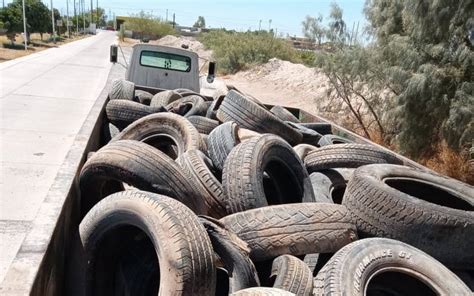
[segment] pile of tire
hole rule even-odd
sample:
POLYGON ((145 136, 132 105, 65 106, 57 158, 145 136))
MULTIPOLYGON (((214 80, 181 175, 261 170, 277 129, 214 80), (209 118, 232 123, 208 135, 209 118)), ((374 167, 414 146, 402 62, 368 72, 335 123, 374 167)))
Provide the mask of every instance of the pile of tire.
POLYGON ((82 220, 79 231, 85 257, 85 291, 87 295, 420 295, 472 295, 474 256, 474 188, 467 184, 417 168, 409 167, 395 154, 374 145, 356 143, 332 133, 331 125, 323 122, 303 123, 288 110, 278 105, 270 109, 254 98, 231 89, 225 97, 211 99, 186 89, 169 90, 153 94, 137 90, 132 83, 118 79, 113 85, 106 108, 107 121, 103 131, 108 143, 97 151, 89 154, 80 174, 82 220))

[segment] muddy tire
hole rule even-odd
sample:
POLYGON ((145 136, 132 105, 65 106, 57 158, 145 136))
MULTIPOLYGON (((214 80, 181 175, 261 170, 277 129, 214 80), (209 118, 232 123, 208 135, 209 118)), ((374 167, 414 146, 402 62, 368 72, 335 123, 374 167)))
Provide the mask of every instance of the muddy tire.
POLYGON ((303 137, 301 141, 301 143, 313 145, 317 146, 319 142, 322 137, 323 136, 319 133, 311 129, 305 127, 299 124, 287 121, 286 123, 301 133, 303 137))
POLYGON ((315 280, 314 295, 370 295, 375 292, 379 295, 469 295, 473 292, 455 275, 438 261, 412 246, 395 240, 380 238, 372 238, 357 241, 346 246, 337 252, 329 261, 318 274, 315 280))
POLYGON ((162 151, 169 156, 174 159, 181 155, 186 151, 193 149, 204 150, 205 146, 198 131, 187 119, 175 114, 164 112, 147 116, 136 121, 121 132, 113 141, 122 140, 134 140, 146 143, 162 151))
POLYGON ((350 214, 344 206, 332 204, 312 203, 302 203, 300 204, 293 204, 270 206, 229 215, 220 220, 229 230, 235 233, 248 244, 250 250, 250 257, 255 261, 261 261, 285 254, 297 256, 312 253, 329 253, 334 252, 349 243, 357 239, 356 228, 351 219, 350 214))
POLYGON ((165 107, 171 103, 177 100, 182 98, 182 96, 178 93, 172 90, 165 90, 154 95, 151 100, 150 105, 152 107, 158 108, 161 107, 165 107))
POLYGON ((179 200, 197 213, 206 213, 207 210, 198 198, 194 184, 190 183, 176 162, 163 153, 144 143, 130 140, 123 140, 110 143, 96 152, 85 163, 80 173, 81 205, 83 215, 100 200, 110 194, 119 191, 123 182, 138 189, 166 195, 179 200))
POLYGON ((168 111, 186 117, 193 116, 191 115, 205 116, 207 111, 208 107, 202 97, 195 95, 184 97, 173 102, 167 105, 166 108, 168 111))
POLYGON ((220 172, 222 172, 224 165, 226 159, 228 155, 235 146, 239 143, 238 136, 238 127, 236 123, 232 122, 227 122, 222 124, 217 127, 209 134, 208 141, 208 154, 212 161, 216 169, 220 172))
POLYGON ((212 102, 208 109, 206 113, 206 117, 211 119, 218 120, 217 115, 217 111, 221 104, 224 97, 219 97, 221 98, 218 98, 213 101, 212 102))
MULTIPOLYGON (((156 277, 151 277, 149 269, 136 270, 133 279, 128 281, 124 286, 129 288, 123 295, 214 295, 216 277, 211 244, 205 230, 194 213, 189 210, 186 206, 177 201, 165 196, 137 191, 125 191, 108 196, 92 208, 82 221, 79 227, 80 238, 86 255, 86 295, 108 295, 117 289, 119 279, 113 276, 119 272, 120 260, 127 256, 121 256, 120 249, 126 253, 123 249, 126 239, 127 229, 134 228, 135 239, 130 238, 132 246, 137 244, 137 237, 146 236, 153 246, 152 252, 156 253, 158 268, 156 277), (111 242, 115 237, 116 243, 107 247, 107 242, 111 242), (160 284, 155 283, 157 277, 160 284)), ((144 257, 142 249, 136 258, 144 257)))
POLYGON ((311 296, 313 292, 313 278, 312 273, 308 266, 301 260, 291 255, 282 255, 274 259, 272 266, 271 277, 274 277, 274 283, 273 287, 294 293, 295 295, 306 296, 311 296))
POLYGON ((315 198, 317 202, 325 202, 341 204, 343 199, 344 194, 346 189, 347 183, 352 176, 354 169, 340 168, 334 169, 323 170, 316 172, 310 174, 310 178, 314 193, 315 193, 315 198))
POLYGON ((281 120, 283 121, 287 121, 295 123, 300 123, 300 120, 289 111, 285 108, 281 106, 277 105, 273 107, 270 110, 273 114, 281 120))
POLYGON ((230 296, 294 296, 296 295, 292 293, 281 289, 276 288, 262 287, 253 287, 255 288, 250 288, 238 291, 229 295, 230 296))
POLYGON ((306 156, 312 151, 314 151, 318 149, 318 147, 312 145, 306 144, 299 144, 295 146, 294 145, 293 149, 300 159, 303 161, 306 156))
POLYGON ((214 219, 206 217, 201 217, 200 219, 208 234, 214 250, 223 262, 229 277, 229 281, 228 294, 247 288, 260 286, 260 284, 257 272, 253 263, 249 257, 249 250, 246 243, 239 238, 233 233, 227 230, 222 223, 214 219))
POLYGON ((356 169, 347 186, 343 201, 352 214, 360 235, 364 237, 372 236, 393 238, 407 243, 426 252, 450 267, 460 269, 474 269, 474 254, 471 249, 474 244, 474 188, 464 183, 442 176, 424 172, 407 167, 391 165, 371 165, 356 169))
POLYGON ((232 121, 236 122, 239 126, 253 130, 262 133, 272 133, 281 137, 291 144, 297 144, 301 142, 302 138, 302 134, 285 123, 274 115, 268 110, 264 108, 261 104, 235 91, 231 90, 227 94, 223 100, 217 112, 218 119, 223 122, 232 121))
POLYGON ((135 85, 133 82, 127 81, 123 79, 117 79, 112 82, 112 86, 110 91, 109 94, 109 99, 112 100, 130 100, 130 101, 134 100, 135 94, 135 85))
POLYGON ((201 195, 201 198, 204 202, 209 216, 216 218, 220 218, 227 215, 225 204, 224 194, 221 183, 217 179, 211 169, 213 169, 211 160, 206 157, 200 150, 189 150, 176 159, 191 183, 195 184, 198 188, 197 192, 201 195))
POLYGON ((146 91, 140 90, 136 90, 135 93, 135 98, 142 104, 149 106, 151 102, 151 100, 153 96, 152 94, 146 91))
POLYGON ((108 121, 121 129, 125 128, 132 123, 137 120, 148 115, 155 113, 155 110, 147 106, 137 102, 126 100, 110 100, 106 106, 106 113, 108 121))
POLYGON ((187 118, 196 128, 201 134, 210 134, 211 131, 218 126, 219 126, 219 122, 216 120, 201 116, 193 116, 195 115, 187 117, 187 118))
POLYGON ((227 212, 233 213, 274 204, 280 204, 306 202, 314 202, 314 195, 308 174, 301 161, 288 143, 278 136, 265 134, 250 139, 236 146, 227 157, 222 174, 222 183, 225 194, 227 212), (269 178, 265 179, 263 174, 267 174, 269 178))
POLYGON ((339 144, 337 145, 331 145, 323 147, 315 151, 309 153, 304 160, 306 167, 310 173, 313 172, 325 169, 338 168, 356 168, 364 165, 381 163, 384 164, 404 164, 401 160, 393 154, 377 148, 371 145, 363 144, 339 144))
POLYGON ((325 146, 339 144, 346 144, 353 143, 353 141, 343 137, 335 135, 328 135, 330 134, 322 136, 318 143, 318 145, 322 147, 325 146))

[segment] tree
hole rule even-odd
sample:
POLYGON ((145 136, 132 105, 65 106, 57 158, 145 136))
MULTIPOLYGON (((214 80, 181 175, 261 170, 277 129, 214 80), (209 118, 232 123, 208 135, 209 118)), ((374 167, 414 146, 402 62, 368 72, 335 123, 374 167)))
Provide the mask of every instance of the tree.
POLYGON ((25 12, 28 25, 31 32, 35 32, 40 33, 41 37, 41 41, 43 38, 43 33, 48 32, 50 25, 51 21, 50 15, 50 11, 41 1, 35 0, 26 0, 25 3, 25 12))
POLYGON ((326 33, 326 37, 333 43, 344 44, 347 38, 348 34, 347 35, 346 25, 343 19, 343 11, 334 1, 331 5, 330 17, 329 15, 330 21, 328 25, 328 29, 326 33))
POLYGON ((302 23, 304 36, 308 38, 313 42, 317 41, 319 45, 321 45, 322 39, 325 35, 326 29, 322 24, 323 16, 319 13, 318 17, 314 17, 307 15, 305 19, 302 23))
POLYGON ((199 16, 197 20, 194 24, 193 27, 200 28, 204 28, 206 27, 205 18, 203 16, 199 16))

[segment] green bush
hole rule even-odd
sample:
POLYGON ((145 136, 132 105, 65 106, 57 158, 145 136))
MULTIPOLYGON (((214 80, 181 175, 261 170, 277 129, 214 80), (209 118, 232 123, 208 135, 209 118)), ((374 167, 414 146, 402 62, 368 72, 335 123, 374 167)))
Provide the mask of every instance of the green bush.
POLYGON ((164 22, 150 14, 146 13, 142 11, 139 13, 133 15, 126 20, 125 25, 126 30, 132 30, 141 33, 145 35, 148 34, 153 35, 159 38, 163 37, 167 35, 175 35, 176 33, 173 27, 169 24, 164 22))
POLYGON ((275 38, 273 34, 265 31, 253 32, 240 32, 221 30, 214 30, 204 34, 200 37, 200 41, 208 48, 213 50, 213 55, 219 65, 219 69, 224 73, 234 73, 246 69, 252 65, 265 63, 272 58, 277 58, 297 63, 301 63, 304 61, 308 63, 312 62, 311 54, 297 51, 289 43, 282 39, 275 38))

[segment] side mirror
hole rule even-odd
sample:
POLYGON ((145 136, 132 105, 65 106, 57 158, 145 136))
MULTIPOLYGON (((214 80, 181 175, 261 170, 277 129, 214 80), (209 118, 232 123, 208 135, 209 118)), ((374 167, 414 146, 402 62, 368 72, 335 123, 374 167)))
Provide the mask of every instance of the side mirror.
POLYGON ((209 66, 207 80, 208 83, 212 83, 213 82, 215 77, 216 63, 214 62, 209 62, 209 66))
POLYGON ((117 63, 118 59, 118 46, 116 45, 111 45, 110 48, 110 62, 113 63, 117 63))

